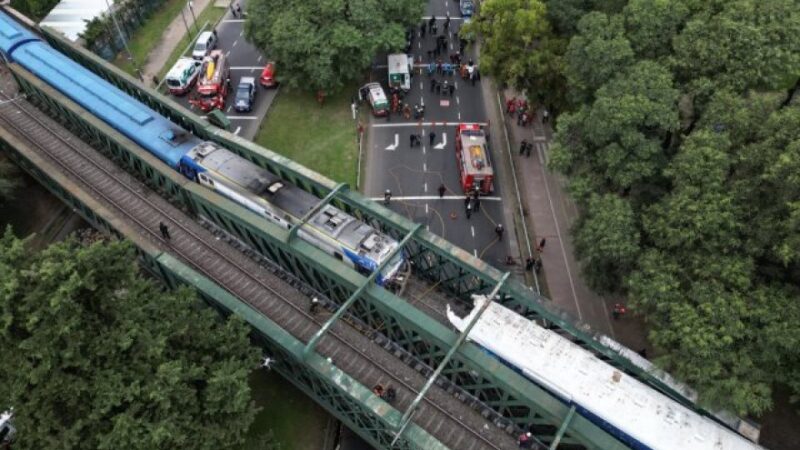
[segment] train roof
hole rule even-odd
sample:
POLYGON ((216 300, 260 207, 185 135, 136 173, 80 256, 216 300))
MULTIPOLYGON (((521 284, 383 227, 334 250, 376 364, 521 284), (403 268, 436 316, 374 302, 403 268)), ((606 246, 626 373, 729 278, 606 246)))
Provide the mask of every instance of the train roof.
MULTIPOLYGON (((594 356, 587 350, 492 301, 470 333, 469 338, 520 370, 527 377, 563 400, 589 412, 649 448, 656 450, 763 450, 763 448, 708 418, 694 412, 594 356)), ((468 316, 459 319, 448 307, 448 319, 460 330, 464 329, 486 300, 484 296, 474 296, 475 306, 468 316)))
POLYGON ((20 45, 26 42, 40 40, 33 32, 4 13, 0 13, 0 50, 13 61, 12 53, 20 45))
POLYGON ((45 43, 40 41, 21 44, 13 53, 13 57, 16 62, 114 128, 133 140, 172 167, 176 167, 182 156, 202 141, 176 125, 79 64, 71 60, 45 43))

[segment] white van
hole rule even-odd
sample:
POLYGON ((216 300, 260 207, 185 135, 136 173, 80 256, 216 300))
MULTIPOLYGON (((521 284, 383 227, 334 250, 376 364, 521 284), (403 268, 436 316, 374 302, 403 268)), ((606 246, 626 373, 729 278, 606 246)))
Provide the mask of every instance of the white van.
POLYGON ((175 64, 167 74, 165 78, 165 82, 170 93, 177 96, 187 93, 197 81, 202 62, 189 57, 181 57, 175 64))
POLYGON ((202 60, 209 52, 217 47, 217 37, 213 32, 209 31, 205 31, 199 35, 192 52, 192 57, 195 59, 202 60))
POLYGON ((390 88, 399 88, 406 92, 410 90, 411 86, 411 78, 413 70, 413 56, 404 54, 388 54, 388 83, 390 88))

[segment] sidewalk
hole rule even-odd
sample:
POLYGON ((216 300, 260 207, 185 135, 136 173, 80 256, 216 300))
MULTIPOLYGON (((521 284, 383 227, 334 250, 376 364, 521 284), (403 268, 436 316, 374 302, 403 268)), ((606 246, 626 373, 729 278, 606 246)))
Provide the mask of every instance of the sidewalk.
MULTIPOLYGON (((536 246, 543 238, 547 241, 541 254, 542 270, 539 276, 545 279, 550 299, 556 307, 567 312, 573 317, 588 325, 594 330, 616 339, 615 330, 612 324, 610 311, 615 299, 606 299, 593 292, 583 281, 579 264, 574 255, 574 249, 570 229, 578 218, 579 212, 577 206, 568 195, 564 177, 548 171, 549 150, 553 132, 549 124, 542 124, 540 109, 534 122, 527 127, 519 127, 516 122, 516 117, 504 116, 509 132, 509 138, 519 181, 519 188, 529 227, 530 239, 536 246), (518 150, 523 139, 534 144, 530 157, 521 156, 518 150)), ((508 90, 503 93, 506 99, 521 96, 508 90)), ((635 335, 644 336, 636 331, 635 335)))
MULTIPOLYGON (((168 26, 165 30, 159 43, 148 54, 146 60, 142 69, 145 85, 149 87, 155 87, 153 84, 153 77, 157 76, 166 63, 178 44, 182 41, 186 34, 186 26, 180 13, 168 26)), ((193 0, 193 7, 195 11, 199 12, 204 10, 213 0, 193 0)), ((193 18, 190 16, 185 19, 190 22, 193 18)), ((191 21, 188 26, 192 26, 191 21)))

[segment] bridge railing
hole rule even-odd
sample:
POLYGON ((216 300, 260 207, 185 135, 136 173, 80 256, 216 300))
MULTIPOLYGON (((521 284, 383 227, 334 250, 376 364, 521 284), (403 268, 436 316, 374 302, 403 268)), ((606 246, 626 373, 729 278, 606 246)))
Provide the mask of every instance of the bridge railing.
MULTIPOLYGON (((29 99, 51 115, 62 121, 85 140, 93 144, 153 188, 165 194, 179 204, 209 221, 296 276, 335 303, 341 304, 361 288, 361 293, 353 304, 350 314, 377 330, 415 357, 412 366, 428 377, 443 359, 457 338, 454 333, 396 296, 373 283, 364 287, 365 277, 339 264, 331 257, 302 240, 289 238, 290 231, 272 224, 211 191, 183 179, 156 158, 22 69, 12 65, 12 71, 29 99)), ((540 440, 551 441, 568 411, 566 405, 550 394, 470 344, 460 348, 447 363, 438 384, 487 416, 495 417, 496 424, 513 432, 516 427, 535 426, 539 431, 540 440)), ((563 442, 587 448, 626 448, 602 430, 581 416, 572 420, 563 442)))

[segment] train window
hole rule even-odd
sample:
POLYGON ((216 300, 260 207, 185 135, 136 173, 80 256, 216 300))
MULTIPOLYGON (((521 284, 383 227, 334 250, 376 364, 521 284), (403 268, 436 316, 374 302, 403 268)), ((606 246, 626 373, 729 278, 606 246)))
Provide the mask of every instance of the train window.
POLYGON ((343 256, 342 254, 338 252, 334 252, 334 254, 335 258, 341 261, 343 260, 343 256))

